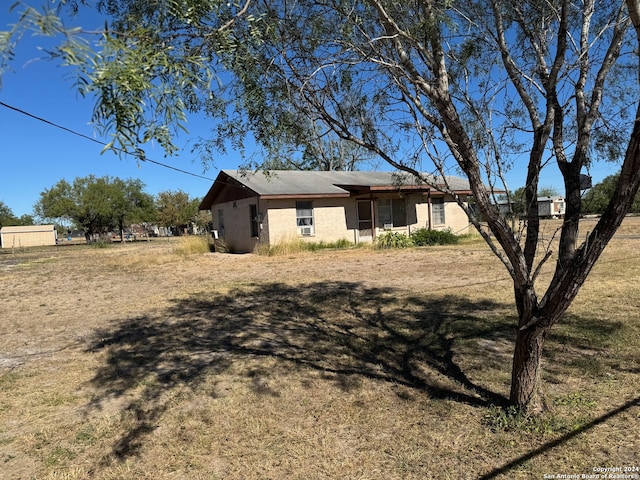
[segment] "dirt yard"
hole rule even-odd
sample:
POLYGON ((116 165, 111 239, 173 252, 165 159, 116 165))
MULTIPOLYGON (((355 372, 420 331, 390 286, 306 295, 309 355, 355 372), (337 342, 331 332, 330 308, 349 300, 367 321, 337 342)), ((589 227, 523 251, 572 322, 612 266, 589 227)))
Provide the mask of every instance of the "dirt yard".
POLYGON ((0 253, 0 479, 264 478, 543 478, 544 474, 589 474, 596 466, 640 467, 640 412, 637 404, 638 344, 640 329, 640 221, 632 218, 612 243, 564 322, 548 342, 544 379, 551 412, 541 419, 512 418, 496 407, 508 393, 514 310, 508 274, 483 243, 392 251, 364 249, 307 253, 276 257, 218 254, 178 255, 174 243, 164 240, 97 248, 73 246, 0 253))

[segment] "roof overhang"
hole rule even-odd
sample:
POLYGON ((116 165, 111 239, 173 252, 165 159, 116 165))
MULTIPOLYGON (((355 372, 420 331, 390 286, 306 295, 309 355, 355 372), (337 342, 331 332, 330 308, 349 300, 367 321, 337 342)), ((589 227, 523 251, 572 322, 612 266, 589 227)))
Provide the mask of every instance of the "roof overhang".
POLYGON ((199 205, 199 210, 210 210, 215 203, 220 203, 258 196, 258 194, 250 188, 224 172, 225 171, 221 171, 215 180, 213 184, 199 205))
POLYGON ((426 193, 432 189, 426 185, 352 185, 336 184, 336 186, 350 192, 351 195, 357 195, 379 193, 426 193))
POLYGON ((39 233, 53 231, 55 230, 55 225, 51 224, 46 225, 33 225, 11 226, 4 226, 0 227, 0 232, 4 234, 12 234, 35 233, 39 233))
POLYGON ((260 199, 270 200, 289 199, 295 198, 296 199, 313 199, 336 198, 349 198, 352 194, 346 192, 342 194, 335 193, 321 194, 281 194, 268 194, 260 195, 260 199))

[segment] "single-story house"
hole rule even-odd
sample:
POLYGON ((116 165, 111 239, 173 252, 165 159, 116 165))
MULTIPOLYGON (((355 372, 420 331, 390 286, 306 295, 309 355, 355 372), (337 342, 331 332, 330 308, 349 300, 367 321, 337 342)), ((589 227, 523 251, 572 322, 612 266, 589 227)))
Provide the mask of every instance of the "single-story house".
POLYGON ((5 226, 0 229, 0 248, 17 248, 35 246, 43 246, 56 245, 57 233, 54 225, 32 225, 28 226, 5 226))
MULTIPOLYGON (((214 233, 235 252, 252 252, 259 244, 270 245, 295 239, 318 242, 333 242, 345 239, 355 243, 373 241, 378 233, 388 230, 410 233, 418 228, 449 229, 458 233, 467 233, 470 224, 465 213, 452 196, 438 191, 404 173, 339 171, 282 171, 256 172, 232 170, 222 170, 201 203, 199 209, 211 211, 214 233)), ((471 192, 467 180, 457 177, 447 177, 449 185, 457 195, 465 199, 471 192)))

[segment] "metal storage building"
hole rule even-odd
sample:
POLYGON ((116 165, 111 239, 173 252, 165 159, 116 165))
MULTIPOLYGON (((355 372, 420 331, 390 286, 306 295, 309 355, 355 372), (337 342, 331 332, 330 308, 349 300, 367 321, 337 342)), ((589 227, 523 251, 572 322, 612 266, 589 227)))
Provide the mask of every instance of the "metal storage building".
POLYGON ((35 246, 43 246, 56 245, 57 233, 54 225, 31 225, 27 226, 7 226, 0 228, 0 248, 17 248, 35 246))

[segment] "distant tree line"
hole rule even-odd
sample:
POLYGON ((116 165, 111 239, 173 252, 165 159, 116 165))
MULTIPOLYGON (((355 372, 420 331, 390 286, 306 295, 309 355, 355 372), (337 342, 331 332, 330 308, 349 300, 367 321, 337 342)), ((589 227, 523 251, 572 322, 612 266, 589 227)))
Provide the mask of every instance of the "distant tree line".
POLYGON ((142 224, 158 226, 179 235, 191 231, 191 227, 195 225, 200 228, 206 228, 209 221, 208 214, 198 211, 200 199, 191 197, 181 190, 160 192, 156 197, 144 192, 145 185, 139 179, 129 179, 125 180, 115 177, 97 177, 90 175, 86 177, 77 177, 71 183, 64 179, 40 193, 40 198, 34 206, 34 215, 24 215, 17 218, 8 206, 0 201, 0 226, 19 225, 29 225, 37 223, 54 223, 65 226, 69 229, 82 230, 88 240, 111 231, 121 233, 134 224, 142 224))
MULTIPOLYGON (((615 191, 619 178, 619 174, 615 174, 605 178, 599 183, 595 185, 584 194, 582 198, 582 212, 585 214, 603 214, 606 208, 615 191)), ((636 194, 629 213, 634 214, 640 214, 640 195, 636 194)))
POLYGON ((13 226, 30 225, 34 224, 34 219, 32 215, 25 214, 19 217, 15 216, 10 208, 4 202, 0 201, 0 227, 5 226, 13 226))

